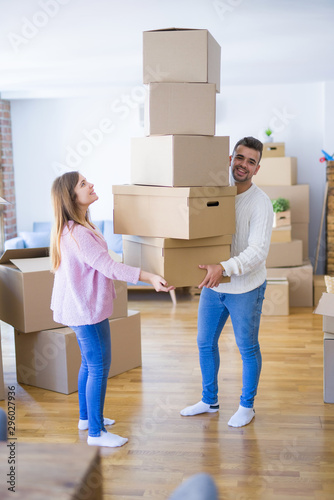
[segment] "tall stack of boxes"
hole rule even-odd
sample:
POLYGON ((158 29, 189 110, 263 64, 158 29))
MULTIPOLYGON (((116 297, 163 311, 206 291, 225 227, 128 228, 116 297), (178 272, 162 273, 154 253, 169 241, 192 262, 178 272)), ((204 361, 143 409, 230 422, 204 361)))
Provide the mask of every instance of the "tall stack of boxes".
POLYGON ((145 137, 133 138, 131 146, 131 185, 113 186, 114 204, 114 232, 123 235, 124 262, 164 276, 168 283, 177 287, 196 286, 205 278, 205 271, 198 268, 199 264, 217 263, 229 258, 232 235, 235 231, 235 202, 236 188, 229 186, 229 138, 215 136, 216 93, 220 91, 220 47, 207 30, 173 29, 143 32, 143 45, 144 83, 148 85, 145 107, 145 137))
MULTIPOLYGON (((81 362, 80 350, 73 330, 54 322, 50 307, 53 282, 53 276, 50 271, 49 248, 7 250, 0 259, 0 319, 14 327, 17 377, 17 382, 67 394, 77 391, 78 374, 81 362)), ((109 373, 110 377, 141 365, 140 313, 128 310, 126 282, 114 281, 117 295, 112 316, 109 318, 113 353, 112 365, 109 373)))
MULTIPOLYGON (((285 277, 289 284, 289 305, 293 307, 309 307, 313 305, 313 269, 308 257, 309 196, 309 185, 297 184, 297 157, 286 157, 284 143, 265 143, 261 163, 261 168, 253 180, 271 199, 284 198, 290 202, 291 222, 289 229, 285 233, 285 241, 279 241, 279 233, 273 229, 273 236, 266 264, 267 266, 268 290, 271 285, 269 280, 285 277), (291 241, 288 233, 291 229, 291 241)), ((275 314, 275 308, 272 308, 272 314, 275 314)), ((276 286, 273 282, 272 287, 276 286)))

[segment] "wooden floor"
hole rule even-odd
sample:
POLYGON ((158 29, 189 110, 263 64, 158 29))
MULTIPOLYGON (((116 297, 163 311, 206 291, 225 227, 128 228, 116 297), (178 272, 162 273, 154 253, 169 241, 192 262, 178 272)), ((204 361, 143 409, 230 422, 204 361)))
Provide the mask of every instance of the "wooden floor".
MULTIPOLYGON (((141 310, 143 366, 108 380, 105 416, 117 419, 112 431, 129 438, 129 442, 121 449, 102 449, 102 457, 105 499, 166 499, 179 484, 193 474, 203 471, 210 473, 215 480, 222 500, 249 500, 334 499, 334 405, 323 403, 323 348, 322 317, 312 314, 312 308, 294 308, 289 317, 263 317, 260 335, 263 359, 263 368, 255 407, 257 416, 250 425, 240 429, 228 428, 227 421, 238 407, 241 384, 241 365, 230 322, 226 327, 220 340, 221 364, 219 379, 219 391, 220 413, 189 417, 180 417, 179 410, 201 399, 201 381, 196 343, 196 324, 198 297, 187 294, 177 294, 178 304, 174 308, 168 295, 148 291, 138 292, 132 291, 129 297, 129 309, 141 310)), ((2 342, 6 385, 15 385, 17 394, 17 438, 23 442, 46 442, 77 443, 86 440, 86 432, 79 433, 77 429, 78 409, 76 393, 68 396, 27 386, 21 386, 16 384, 14 350, 12 329, 2 323, 2 342)), ((5 402, 1 401, 0 406, 5 408, 5 402)))

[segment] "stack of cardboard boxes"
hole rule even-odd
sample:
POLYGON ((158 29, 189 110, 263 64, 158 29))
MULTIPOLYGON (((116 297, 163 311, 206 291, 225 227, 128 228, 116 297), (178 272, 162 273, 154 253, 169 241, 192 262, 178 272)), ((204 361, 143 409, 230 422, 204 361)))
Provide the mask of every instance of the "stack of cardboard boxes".
MULTIPOLYGON (((291 221, 288 230, 285 234, 285 241, 279 241, 279 233, 274 231, 266 264, 268 280, 266 296, 267 301, 271 291, 281 297, 282 293, 281 283, 274 281, 278 278, 286 278, 289 285, 289 293, 286 297, 286 314, 288 314, 289 306, 296 307, 300 306, 309 307, 313 305, 313 271, 312 266, 308 259, 308 235, 309 213, 309 185, 297 185, 297 157, 286 157, 284 143, 265 143, 261 163, 261 168, 253 179, 256 184, 272 199, 285 198, 290 201, 291 221), (289 234, 291 230, 291 240, 289 234)), ((275 307, 275 300, 272 300, 271 314, 276 314, 275 307)), ((277 306, 281 310, 282 304, 278 300, 277 306)))
MULTIPOLYGON (((54 275, 50 271, 49 248, 44 248, 17 250, 7 250, 0 259, 0 319, 14 327, 16 358, 17 382, 67 394, 77 391, 77 379, 81 361, 80 351, 75 334, 71 329, 54 322, 50 306, 54 275)), ((140 313, 135 311, 128 311, 127 296, 127 286, 125 282, 115 281, 117 297, 114 303, 114 310, 110 320, 112 347, 112 365, 109 373, 109 377, 141 365, 140 313)))
POLYGON ((216 92, 220 91, 220 47, 207 30, 168 29, 144 32, 143 45, 144 83, 148 85, 147 98, 145 105, 145 137, 132 139, 131 148, 131 185, 113 186, 114 202, 114 232, 123 235, 124 262, 164 276, 168 283, 177 287, 196 286, 205 278, 205 271, 198 268, 199 264, 217 263, 229 258, 232 235, 235 231, 235 202, 236 188, 229 186, 229 138, 215 136, 216 92))
POLYGON ((324 358, 323 377, 323 395, 325 403, 334 403, 334 293, 325 293, 322 294, 316 309, 315 313, 323 316, 323 323, 324 341, 323 345, 324 353, 323 360, 324 358))

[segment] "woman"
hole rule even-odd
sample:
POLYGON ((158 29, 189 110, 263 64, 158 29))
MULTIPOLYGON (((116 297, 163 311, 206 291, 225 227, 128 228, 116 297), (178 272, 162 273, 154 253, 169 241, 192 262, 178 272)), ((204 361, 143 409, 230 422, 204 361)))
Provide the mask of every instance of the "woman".
POLYGON ((115 294, 113 279, 136 283, 140 280, 152 284, 156 291, 168 291, 172 289, 162 277, 114 261, 109 255, 107 245, 101 233, 90 220, 88 207, 99 198, 94 191, 94 185, 90 183, 78 172, 68 172, 54 180, 51 192, 55 218, 51 239, 51 255, 52 267, 55 277, 51 303, 55 322, 69 326, 75 331, 81 352, 82 362, 79 373, 78 382, 79 406, 79 429, 88 429, 88 445, 115 447, 124 445, 128 440, 120 436, 107 432, 104 426, 112 425, 114 421, 103 417, 103 410, 111 359, 111 352, 109 318, 112 313, 115 294))

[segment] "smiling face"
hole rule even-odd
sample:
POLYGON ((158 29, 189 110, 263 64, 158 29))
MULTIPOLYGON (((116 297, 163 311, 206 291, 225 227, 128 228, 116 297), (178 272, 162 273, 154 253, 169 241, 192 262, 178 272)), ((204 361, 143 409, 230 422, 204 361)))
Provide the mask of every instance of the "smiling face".
POLYGON ((75 201, 79 208, 85 214, 90 204, 99 199, 94 190, 94 185, 88 182, 85 177, 79 174, 79 180, 74 190, 76 197, 75 201))
POLYGON ((241 145, 239 145, 234 152, 232 158, 231 164, 232 170, 232 174, 236 184, 238 194, 239 194, 247 190, 252 184, 252 177, 256 174, 260 167, 259 163, 260 159, 260 153, 254 149, 241 145))

